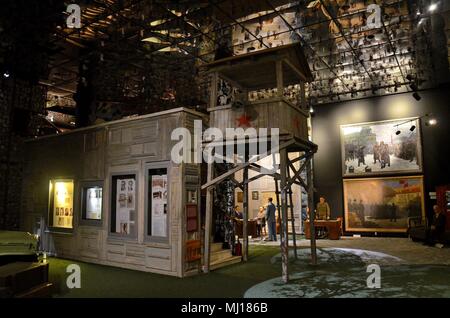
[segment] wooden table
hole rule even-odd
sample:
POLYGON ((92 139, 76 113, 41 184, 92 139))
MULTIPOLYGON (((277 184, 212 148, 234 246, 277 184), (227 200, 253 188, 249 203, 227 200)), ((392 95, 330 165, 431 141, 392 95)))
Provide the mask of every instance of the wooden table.
MULTIPOLYGON (((257 238, 257 233, 256 228, 257 222, 254 220, 248 220, 247 227, 247 235, 252 237, 253 238, 257 238)), ((235 219, 236 229, 236 233, 234 234, 238 235, 239 239, 243 237, 243 221, 239 219, 235 219)))
MULTIPOLYGON (((314 220, 314 225, 316 229, 316 234, 317 232, 317 227, 323 227, 327 228, 328 234, 328 239, 333 240, 338 240, 340 239, 341 231, 341 221, 339 220, 314 220)), ((310 224, 309 220, 304 222, 304 228, 305 236, 308 240, 310 237, 310 224)))

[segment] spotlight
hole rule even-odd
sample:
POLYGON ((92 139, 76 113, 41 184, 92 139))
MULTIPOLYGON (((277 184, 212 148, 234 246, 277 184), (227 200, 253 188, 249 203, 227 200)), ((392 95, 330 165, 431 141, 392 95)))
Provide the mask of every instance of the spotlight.
POLYGON ((437 120, 433 118, 429 120, 428 123, 428 124, 432 126, 437 124, 437 120))
POLYGON ((395 134, 398 135, 402 134, 401 133, 400 129, 399 131, 398 129, 395 134))
POLYGON ((437 3, 435 3, 431 4, 428 8, 428 11, 431 12, 432 12, 437 9, 437 3))
POLYGON ((312 106, 311 106, 309 111, 310 113, 314 113, 314 110, 312 106))
POLYGON ((3 74, 4 79, 5 78, 9 78, 10 77, 10 73, 7 71, 6 70, 3 74))
POLYGON ((413 124, 410 128, 410 130, 411 132, 415 130, 416 128, 415 124, 414 126, 413 124))
POLYGON ((413 96, 417 101, 421 100, 421 95, 420 97, 419 93, 415 92, 414 91, 413 96))

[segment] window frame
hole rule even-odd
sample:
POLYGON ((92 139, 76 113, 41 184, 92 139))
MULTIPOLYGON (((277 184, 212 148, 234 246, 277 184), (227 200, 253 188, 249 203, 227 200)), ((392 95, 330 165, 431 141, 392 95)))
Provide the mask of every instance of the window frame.
POLYGON ((105 218, 104 212, 105 212, 104 205, 105 207, 105 195, 104 180, 96 180, 94 181, 84 181, 80 182, 80 214, 79 225, 94 226, 101 227, 105 218), (86 192, 88 188, 94 188, 98 187, 102 189, 101 212, 101 217, 99 220, 91 219, 86 219, 86 205, 85 198, 86 192))
POLYGON ((146 163, 144 168, 145 178, 145 187, 144 194, 145 192, 144 215, 144 239, 146 242, 165 243, 170 243, 170 234, 171 236, 170 227, 170 218, 171 214, 170 210, 171 206, 170 183, 170 162, 162 162, 146 163), (164 237, 160 236, 148 235, 149 225, 149 219, 151 216, 151 211, 149 211, 149 207, 151 203, 151 199, 149 195, 150 194, 149 181, 150 181, 149 174, 149 170, 156 170, 159 169, 166 169, 167 181, 167 199, 166 234, 168 234, 164 237))
POLYGON ((53 233, 72 234, 74 230, 76 218, 75 219, 76 213, 76 197, 77 199, 76 192, 76 182, 75 178, 71 177, 54 177, 49 179, 49 187, 52 182, 52 191, 48 193, 48 203, 47 216, 48 232, 53 233), (73 186, 72 201, 72 224, 71 228, 62 227, 54 226, 54 222, 53 215, 54 206, 55 184, 58 182, 72 182, 73 186))
MULTIPOLYGON (((108 215, 109 219, 108 226, 108 236, 111 238, 124 240, 137 241, 139 233, 139 213, 138 215, 139 207, 139 175, 138 171, 132 170, 134 171, 123 171, 111 173, 109 176, 109 196, 108 215), (135 181, 135 226, 136 230, 135 234, 131 234, 125 235, 112 231, 113 221, 112 212, 113 214, 113 208, 116 209, 116 201, 115 203, 116 196, 113 196, 114 192, 117 196, 117 192, 113 191, 115 185, 113 184, 114 178, 123 177, 130 177, 133 176, 135 181)), ((115 212, 114 222, 116 221, 117 215, 117 209, 115 212)))

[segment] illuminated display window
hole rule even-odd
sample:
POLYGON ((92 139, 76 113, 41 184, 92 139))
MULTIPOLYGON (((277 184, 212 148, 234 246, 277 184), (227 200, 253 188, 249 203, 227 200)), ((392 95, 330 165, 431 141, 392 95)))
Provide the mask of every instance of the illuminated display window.
POLYGON ((68 229, 73 229, 73 206, 74 184, 74 180, 62 179, 55 179, 50 181, 49 188, 49 192, 50 196, 49 201, 49 223, 50 227, 68 229))
POLYGON ((158 167, 154 165, 149 165, 149 169, 147 169, 147 182, 146 187, 147 191, 146 206, 146 235, 149 240, 162 241, 167 241, 168 239, 168 182, 167 167, 158 167))
POLYGON ((136 210, 137 206, 136 202, 137 196, 137 189, 136 174, 131 174, 129 175, 113 175, 111 181, 111 215, 110 232, 116 235, 126 237, 137 237, 137 214, 136 210))
POLYGON ((81 217, 81 224, 90 225, 101 225, 102 218, 103 196, 103 184, 100 180, 99 182, 85 182, 82 184, 81 199, 81 206, 82 210, 81 217))

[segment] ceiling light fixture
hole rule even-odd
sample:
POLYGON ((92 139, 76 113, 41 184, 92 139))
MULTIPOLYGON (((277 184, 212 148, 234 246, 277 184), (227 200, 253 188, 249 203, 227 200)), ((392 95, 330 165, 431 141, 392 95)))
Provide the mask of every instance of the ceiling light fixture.
POLYGON ((430 4, 429 8, 428 6, 428 11, 431 12, 435 11, 436 10, 438 5, 436 4, 438 3, 432 3, 434 4, 430 4))

